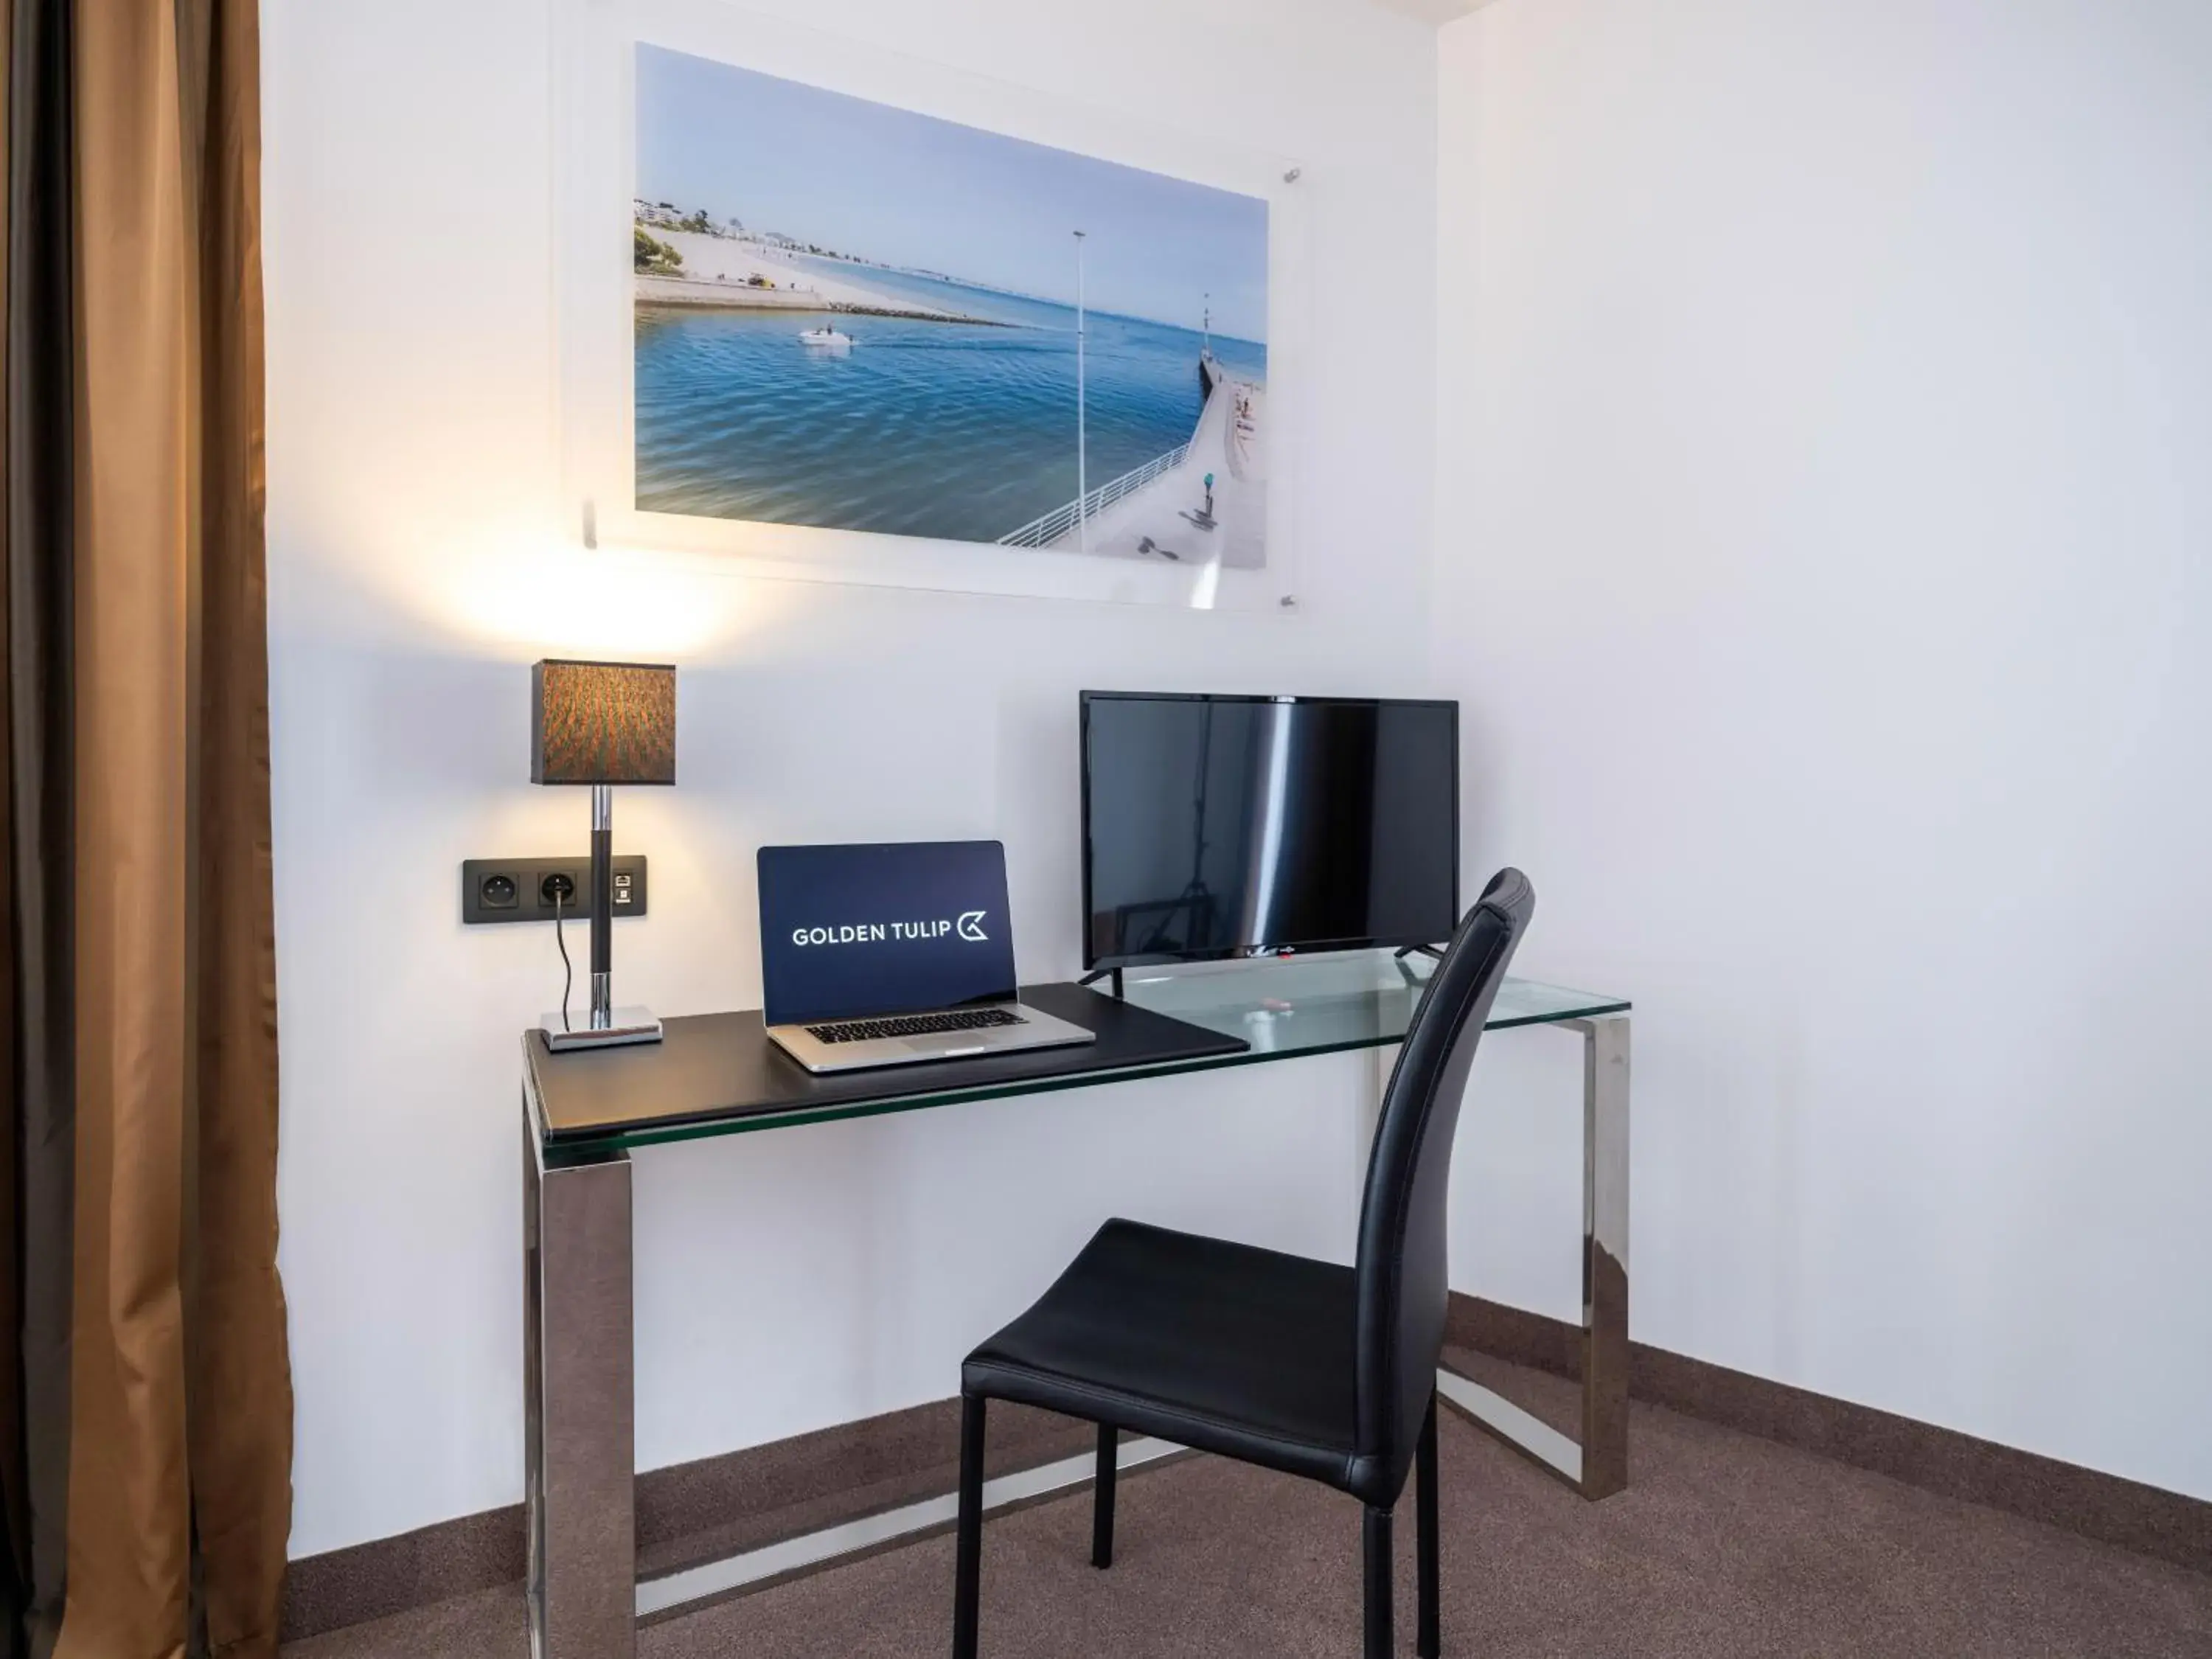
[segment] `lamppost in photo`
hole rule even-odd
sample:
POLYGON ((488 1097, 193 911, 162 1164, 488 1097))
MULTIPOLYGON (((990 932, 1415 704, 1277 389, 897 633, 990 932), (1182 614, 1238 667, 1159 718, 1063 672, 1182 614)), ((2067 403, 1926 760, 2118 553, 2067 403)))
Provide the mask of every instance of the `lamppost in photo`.
POLYGON ((1079 481, 1078 511, 1079 550, 1087 553, 1087 469, 1085 410, 1085 321, 1084 275, 1084 246, 1086 232, 1076 229, 1077 281, 1078 461, 1079 481))

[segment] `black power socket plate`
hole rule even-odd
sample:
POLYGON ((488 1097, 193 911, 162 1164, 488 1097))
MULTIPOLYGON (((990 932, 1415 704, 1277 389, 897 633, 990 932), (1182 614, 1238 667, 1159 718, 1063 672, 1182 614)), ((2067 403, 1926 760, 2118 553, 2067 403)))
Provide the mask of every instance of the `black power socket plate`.
MULTIPOLYGON (((566 858, 465 860, 461 871, 461 917, 465 925, 553 921, 556 907, 542 891, 547 878, 565 874, 573 884, 574 897, 563 899, 558 909, 563 921, 587 921, 592 903, 590 859, 586 856, 566 858)), ((645 915, 647 902, 647 863, 645 855, 616 855, 612 860, 612 915, 617 919, 645 915)))

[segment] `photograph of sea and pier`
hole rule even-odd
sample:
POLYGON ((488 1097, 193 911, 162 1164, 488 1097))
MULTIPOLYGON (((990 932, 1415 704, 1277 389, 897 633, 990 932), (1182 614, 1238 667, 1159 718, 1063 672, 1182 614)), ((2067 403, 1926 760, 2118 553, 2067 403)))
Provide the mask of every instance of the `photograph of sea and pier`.
POLYGON ((644 511, 884 532, 1175 563, 1266 566, 1267 204, 1263 200, 1055 149, 645 44, 636 55, 637 170, 634 210, 635 505, 644 511))

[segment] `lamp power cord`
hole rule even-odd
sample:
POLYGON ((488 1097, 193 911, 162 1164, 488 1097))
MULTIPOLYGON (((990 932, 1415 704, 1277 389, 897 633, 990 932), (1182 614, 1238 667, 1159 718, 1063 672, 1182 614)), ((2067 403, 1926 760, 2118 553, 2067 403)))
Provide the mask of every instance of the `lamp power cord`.
POLYGON ((570 1030, 569 1010, 573 987, 573 969, 571 960, 566 950, 562 929, 563 910, 563 893, 557 886, 553 893, 554 900, 556 945, 563 964, 564 981, 561 1008, 563 1032, 570 1030))

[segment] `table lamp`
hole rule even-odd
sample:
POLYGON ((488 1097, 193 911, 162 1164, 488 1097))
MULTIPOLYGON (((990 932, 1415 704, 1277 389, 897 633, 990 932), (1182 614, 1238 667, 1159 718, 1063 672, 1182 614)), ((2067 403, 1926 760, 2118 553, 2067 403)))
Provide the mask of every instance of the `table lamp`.
POLYGON ((532 782, 544 785, 586 785, 592 788, 589 1012, 572 1019, 566 1006, 540 1022, 549 1047, 556 1050, 661 1041, 661 1022, 644 1007, 614 1007, 611 979, 611 789, 614 785, 672 785, 675 781, 676 670, 671 665, 547 659, 532 665, 532 782))

